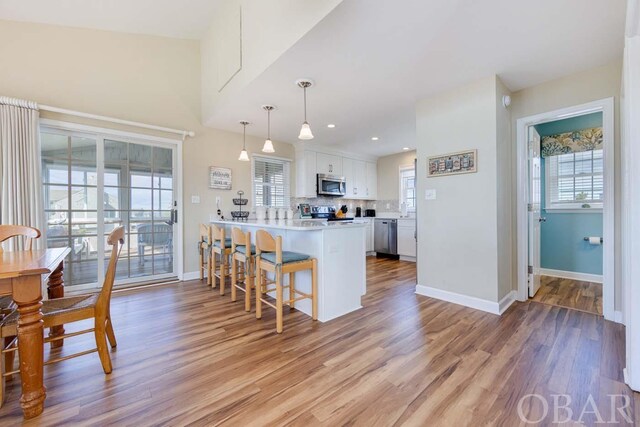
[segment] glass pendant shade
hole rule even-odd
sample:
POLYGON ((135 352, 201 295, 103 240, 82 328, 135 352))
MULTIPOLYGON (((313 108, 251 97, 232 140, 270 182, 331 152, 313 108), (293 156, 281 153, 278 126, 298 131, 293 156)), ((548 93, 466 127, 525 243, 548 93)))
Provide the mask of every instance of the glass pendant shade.
POLYGON ((314 138, 310 127, 307 121, 305 121, 302 125, 298 138, 302 140, 310 140, 314 138))
POLYGON ((238 160, 241 161, 250 161, 250 159, 248 153, 246 149, 246 126, 251 123, 245 121, 241 121, 240 124, 243 125, 243 148, 239 156, 238 160))
POLYGON ((246 149, 243 149, 241 152, 238 160, 241 161, 249 161, 250 159, 248 155, 248 153, 246 149))
POLYGON ((274 153, 275 151, 273 144, 271 140, 272 139, 266 139, 263 146, 262 151, 262 152, 267 153, 274 153))

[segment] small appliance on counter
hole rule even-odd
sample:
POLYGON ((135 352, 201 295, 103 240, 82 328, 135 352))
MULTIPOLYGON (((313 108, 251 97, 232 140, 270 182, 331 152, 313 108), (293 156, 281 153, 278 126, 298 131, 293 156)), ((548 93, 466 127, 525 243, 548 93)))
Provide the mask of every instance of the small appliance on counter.
POLYGON ((362 217, 362 208, 360 207, 356 207, 356 210, 355 217, 362 217))
MULTIPOLYGON (((332 206, 311 206, 311 217, 315 219, 325 219, 328 221, 352 221, 354 218, 343 216, 341 217, 337 215, 336 207, 332 206)), ((347 209, 344 205, 340 210, 342 215, 346 214, 347 209)))
POLYGON ((365 212, 364 217, 374 217, 376 216, 376 212, 375 209, 365 209, 365 212))
POLYGON ((300 214, 300 218, 303 219, 311 219, 312 217, 311 207, 310 204, 306 203, 301 203, 299 206, 300 214))

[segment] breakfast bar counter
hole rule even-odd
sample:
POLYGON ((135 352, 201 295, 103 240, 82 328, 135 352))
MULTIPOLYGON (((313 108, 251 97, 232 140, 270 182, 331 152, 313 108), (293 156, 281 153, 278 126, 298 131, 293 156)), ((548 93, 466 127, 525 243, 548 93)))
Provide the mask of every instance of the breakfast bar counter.
MULTIPOLYGON (((233 227, 238 227, 245 231, 250 231, 255 242, 255 231, 263 229, 275 236, 282 236, 284 250, 304 253, 318 260, 318 320, 325 322, 361 308, 361 298, 366 292, 366 240, 364 223, 352 222, 294 219, 295 220, 272 221, 250 220, 241 222, 224 220, 212 220, 211 223, 225 227, 228 237, 233 227)), ((296 274, 296 287, 305 292, 311 292, 311 272, 304 271, 296 274)), ((311 316, 311 300, 303 300, 296 304, 295 308, 311 316)))

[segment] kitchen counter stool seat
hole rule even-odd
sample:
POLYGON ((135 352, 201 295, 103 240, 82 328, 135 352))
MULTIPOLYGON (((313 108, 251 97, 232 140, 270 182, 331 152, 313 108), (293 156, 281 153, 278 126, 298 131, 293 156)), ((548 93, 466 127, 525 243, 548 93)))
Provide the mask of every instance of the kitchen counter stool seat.
POLYGON ((312 299, 312 319, 316 321, 318 316, 317 283, 317 259, 305 254, 282 250, 282 236, 273 237, 267 231, 259 230, 256 234, 256 262, 258 282, 256 286, 256 318, 260 319, 262 315, 262 303, 274 308, 276 312, 276 333, 283 333, 283 304, 288 304, 291 308, 295 308, 295 302, 304 299, 312 299), (311 270, 312 280, 311 293, 302 292, 295 287, 295 272, 311 270), (276 295, 275 305, 262 296, 275 291, 276 295), (276 276, 274 281, 267 281, 266 273, 272 273, 276 276), (284 285, 284 274, 289 274, 289 286, 284 285), (284 289, 288 289, 288 299, 284 300, 284 289), (275 288, 268 288, 270 284, 275 284, 275 288))

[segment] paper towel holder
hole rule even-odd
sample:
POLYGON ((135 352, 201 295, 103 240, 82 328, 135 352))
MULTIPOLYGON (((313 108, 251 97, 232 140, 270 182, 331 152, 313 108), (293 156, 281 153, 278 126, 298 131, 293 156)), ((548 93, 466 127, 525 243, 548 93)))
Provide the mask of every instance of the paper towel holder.
MULTIPOLYGON (((589 237, 584 237, 583 240, 588 242, 589 241, 589 237)), ((603 239, 604 238, 600 237, 600 243, 603 243, 603 239)))

